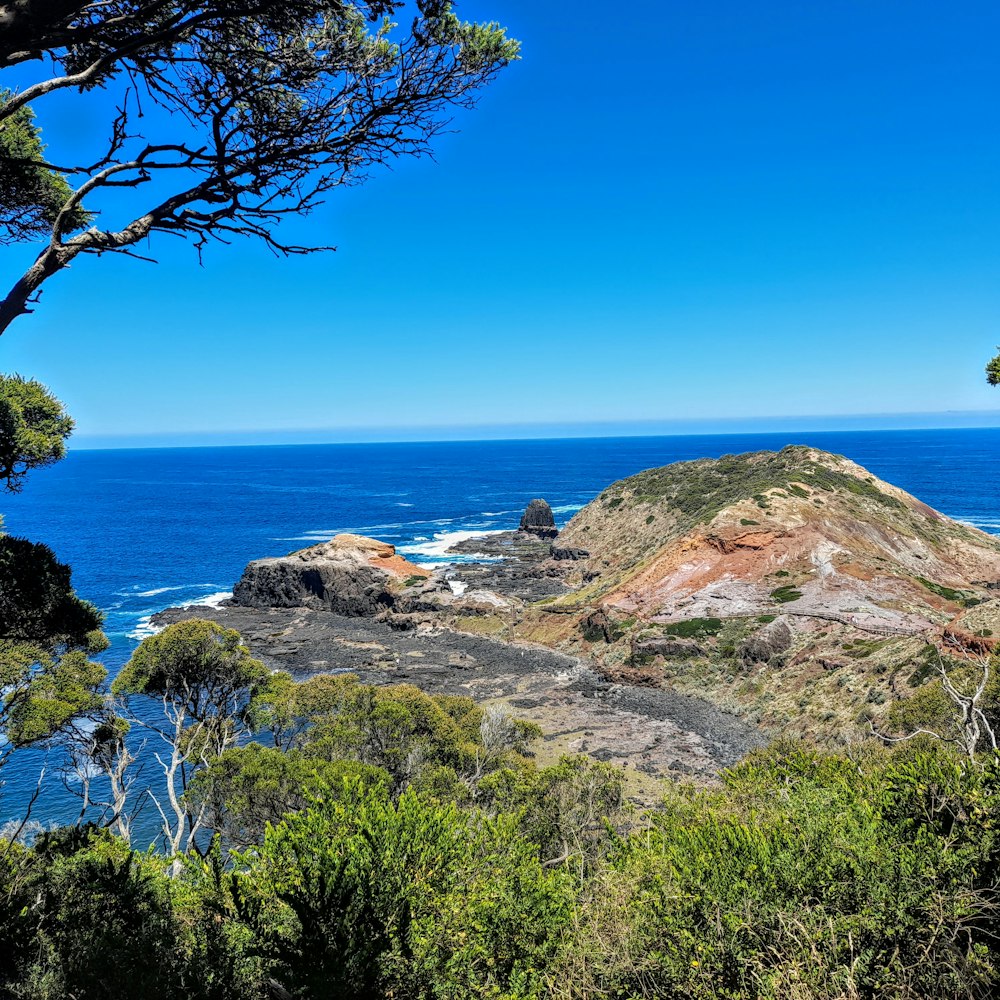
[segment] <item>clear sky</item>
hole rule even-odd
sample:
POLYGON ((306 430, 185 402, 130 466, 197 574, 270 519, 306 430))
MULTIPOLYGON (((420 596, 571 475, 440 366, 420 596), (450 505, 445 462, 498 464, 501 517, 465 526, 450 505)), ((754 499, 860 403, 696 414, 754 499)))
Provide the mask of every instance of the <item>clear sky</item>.
MULTIPOLYGON (((994 3, 914 0, 643 2, 620 8, 586 0, 570 4, 517 0, 469 0, 458 5, 463 16, 498 19, 523 41, 523 55, 437 145, 437 159, 399 164, 359 189, 335 193, 325 208, 300 223, 315 240, 337 243, 337 254, 281 261, 252 243, 209 249, 203 268, 190 247, 162 239, 151 247, 160 264, 85 258, 50 283, 36 314, 19 320, 0 340, 0 369, 41 378, 61 396, 78 419, 80 443, 133 433, 178 442, 194 432, 280 432, 285 440, 350 437, 376 427, 381 437, 491 425, 702 427, 719 420, 756 428, 764 417, 988 411, 983 422, 998 422, 1000 394, 985 385, 981 369, 1000 339, 1000 12, 994 3)), ((85 137, 91 125, 71 98, 36 106, 52 153, 85 137)), ((0 254, 6 285, 32 257, 24 248, 0 254)))

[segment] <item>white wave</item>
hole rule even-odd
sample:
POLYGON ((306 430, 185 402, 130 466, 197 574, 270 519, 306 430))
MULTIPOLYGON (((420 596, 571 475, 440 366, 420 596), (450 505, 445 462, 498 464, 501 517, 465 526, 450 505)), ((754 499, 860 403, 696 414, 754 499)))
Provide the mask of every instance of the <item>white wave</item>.
MULTIPOLYGON (((402 554, 429 557, 440 560, 449 557, 448 549, 459 542, 474 538, 503 533, 501 529, 495 529, 487 531, 475 531, 461 530, 436 532, 432 540, 426 540, 398 547, 397 551, 402 554)), ((451 555, 449 562, 462 558, 451 555)))
POLYGON ((138 621, 134 629, 127 633, 127 637, 139 641, 156 634, 162 630, 162 626, 153 625, 151 621, 152 613, 141 617, 138 621))
MULTIPOLYGON (((163 630, 164 626, 153 624, 152 617, 159 612, 150 610, 140 617, 132 630, 126 633, 127 637, 139 641, 156 634, 163 630)), ((201 607, 218 608, 222 602, 232 597, 232 591, 220 591, 193 601, 187 602, 180 606, 184 608, 201 607)))
POLYGON ((414 503, 402 502, 398 502, 394 505, 402 507, 412 507, 416 505, 414 503))
POLYGON ((454 580, 447 580, 448 584, 452 592, 456 596, 462 596, 468 588, 468 583, 464 581, 454 580))
POLYGON ((494 517, 510 514, 521 513, 521 511, 517 509, 511 509, 513 510, 491 511, 486 511, 482 512, 483 516, 494 517))
POLYGON ((582 509, 586 504, 581 503, 577 504, 570 504, 562 505, 551 508, 553 513, 553 514, 572 513, 576 512, 582 509))
POLYGON ((204 606, 214 608, 220 607, 223 601, 231 599, 233 595, 233 591, 221 591, 209 595, 199 600, 187 603, 182 607, 199 607, 204 606))
POLYGON ((211 589, 219 585, 215 583, 209 583, 205 584, 198 584, 162 587, 144 591, 139 591, 135 592, 130 596, 143 597, 149 597, 158 596, 165 593, 184 590, 197 589, 211 589))

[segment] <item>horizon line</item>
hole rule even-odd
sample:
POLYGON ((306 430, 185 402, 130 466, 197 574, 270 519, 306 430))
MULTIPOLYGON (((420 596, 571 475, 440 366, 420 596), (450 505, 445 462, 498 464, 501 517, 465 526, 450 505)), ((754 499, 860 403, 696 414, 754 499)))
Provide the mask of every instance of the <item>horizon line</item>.
POLYGON ((421 444, 526 440, 550 440, 687 436, 733 436, 791 432, 804 433, 871 432, 1000 428, 1000 410, 949 411, 791 416, 630 420, 612 421, 559 421, 403 426, 154 432, 130 434, 83 434, 73 440, 69 448, 78 451, 117 450, 157 450, 201 448, 361 444, 421 444))

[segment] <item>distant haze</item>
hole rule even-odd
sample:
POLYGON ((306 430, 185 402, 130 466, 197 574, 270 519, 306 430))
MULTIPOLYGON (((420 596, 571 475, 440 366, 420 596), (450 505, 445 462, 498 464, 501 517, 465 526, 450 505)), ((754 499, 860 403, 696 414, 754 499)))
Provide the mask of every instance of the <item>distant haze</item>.
POLYGON ((551 439, 724 434, 751 434, 782 432, 792 434, 844 430, 862 431, 1000 427, 1000 413, 993 411, 955 411, 946 413, 877 414, 757 418, 744 420, 634 421, 595 423, 509 424, 469 426, 453 425, 436 426, 315 428, 262 430, 223 430, 184 434, 78 435, 71 444, 76 449, 236 446, 244 445, 289 444, 551 439))

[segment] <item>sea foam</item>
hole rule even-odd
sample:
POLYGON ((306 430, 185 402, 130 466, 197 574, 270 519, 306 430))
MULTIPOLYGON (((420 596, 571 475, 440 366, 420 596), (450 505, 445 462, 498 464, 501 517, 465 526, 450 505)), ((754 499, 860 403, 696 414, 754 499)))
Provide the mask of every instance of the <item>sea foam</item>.
POLYGON ((486 530, 459 530, 435 532, 433 538, 425 541, 399 546, 397 552, 409 556, 419 556, 434 562, 458 562, 474 560, 479 561, 487 557, 470 555, 455 555, 447 551, 458 542, 489 535, 505 533, 500 529, 486 530))

